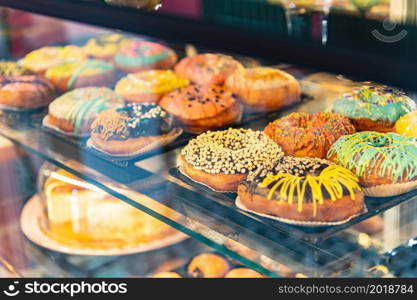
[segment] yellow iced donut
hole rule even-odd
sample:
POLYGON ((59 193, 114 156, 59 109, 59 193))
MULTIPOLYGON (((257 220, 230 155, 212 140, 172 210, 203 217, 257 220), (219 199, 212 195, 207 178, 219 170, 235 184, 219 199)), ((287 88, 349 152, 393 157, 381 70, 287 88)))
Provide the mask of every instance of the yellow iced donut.
POLYGON ((87 55, 93 57, 100 59, 108 60, 112 58, 119 50, 122 46, 126 45, 131 41, 126 37, 119 34, 110 34, 106 35, 100 36, 90 39, 83 48, 87 55))
POLYGON ((136 73, 131 73, 124 77, 116 84, 115 91, 121 95, 127 100, 131 102, 157 102, 166 94, 174 90, 185 86, 190 83, 187 79, 180 77, 170 70, 153 70, 149 71, 145 71, 136 73))
POLYGON ((23 67, 33 72, 42 74, 48 69, 61 63, 69 61, 78 61, 82 60, 86 58, 84 51, 80 48, 72 45, 67 46, 51 47, 43 47, 39 49, 35 50, 31 52, 25 56, 22 62, 23 67))
POLYGON ((407 114, 403 116, 396 122, 395 127, 396 132, 404 136, 417 138, 417 111, 413 111, 413 112, 407 114))

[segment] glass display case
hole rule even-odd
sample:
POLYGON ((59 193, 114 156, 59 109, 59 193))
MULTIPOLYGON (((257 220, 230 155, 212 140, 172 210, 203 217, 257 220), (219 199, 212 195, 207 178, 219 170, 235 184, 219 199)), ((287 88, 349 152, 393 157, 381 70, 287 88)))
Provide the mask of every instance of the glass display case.
POLYGON ((398 1, 346 1, 203 0, 199 1, 0 0, 1 31, 0 54, 0 169, 0 276, 35 277, 417 277, 417 271, 417 117, 416 112, 417 34, 412 6, 401 7, 398 1))

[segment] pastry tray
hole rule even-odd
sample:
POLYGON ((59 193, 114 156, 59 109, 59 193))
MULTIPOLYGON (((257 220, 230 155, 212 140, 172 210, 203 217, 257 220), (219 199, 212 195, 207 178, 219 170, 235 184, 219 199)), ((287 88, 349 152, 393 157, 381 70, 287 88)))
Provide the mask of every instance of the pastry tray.
MULTIPOLYGON (((297 225, 292 225, 281 222, 254 214, 243 211, 239 209, 234 205, 237 193, 218 193, 203 185, 195 182, 191 180, 180 172, 177 168, 172 168, 169 173, 174 177, 184 182, 197 190, 204 191, 204 194, 214 194, 215 199, 219 199, 217 205, 227 204, 227 217, 232 219, 243 220, 243 224, 250 224, 250 221, 255 220, 259 221, 263 226, 259 228, 259 232, 286 232, 293 236, 311 242, 319 242, 326 239, 336 233, 346 229, 360 222, 380 214, 386 210, 398 205, 403 202, 414 198, 417 199, 417 189, 407 193, 398 196, 381 198, 365 197, 365 201, 368 211, 363 213, 343 224, 330 226, 317 226, 313 227, 297 225)), ((218 213, 212 203, 201 201, 196 201, 195 203, 202 206, 206 209, 212 210, 214 214, 218 213)), ((248 225, 243 226, 248 228, 248 225)))
MULTIPOLYGON (((129 183, 143 178, 143 174, 138 169, 135 165, 136 163, 154 156, 162 154, 184 146, 197 135, 184 132, 173 142, 166 146, 157 148, 151 151, 131 157, 122 157, 112 156, 87 146, 88 137, 78 137, 70 136, 46 126, 43 126, 41 120, 34 120, 31 124, 41 130, 42 138, 44 144, 48 149, 61 154, 71 159, 77 160, 95 169, 114 180, 123 183, 129 183)), ((268 122, 276 119, 284 112, 300 104, 300 103, 284 107, 280 110, 267 113, 252 113, 243 115, 241 122, 231 127, 244 127, 253 122, 261 120, 268 122)), ((313 98, 303 94, 300 101, 304 102, 312 100, 313 98)))

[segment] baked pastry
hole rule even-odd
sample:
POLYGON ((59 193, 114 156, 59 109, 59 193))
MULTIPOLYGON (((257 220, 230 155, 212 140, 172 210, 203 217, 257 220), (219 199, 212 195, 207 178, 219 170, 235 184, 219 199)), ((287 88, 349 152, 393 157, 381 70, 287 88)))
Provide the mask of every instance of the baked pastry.
POLYGON ((330 149, 327 155, 329 159, 349 169, 359 177, 361 184, 364 188, 365 195, 379 197, 393 196, 407 192, 417 187, 417 139, 405 137, 394 133, 382 133, 367 131, 344 136, 340 138, 330 149))
POLYGON ((37 75, 4 75, 0 77, 0 104, 12 108, 34 108, 48 105, 53 100, 55 96, 54 88, 49 81, 37 75))
POLYGON ((152 102, 156 103, 166 94, 175 89, 180 88, 189 84, 188 80, 180 77, 170 70, 153 70, 129 74, 118 81, 115 87, 115 91, 124 97, 127 101, 134 102, 152 102))
POLYGON ((43 75, 46 70, 61 63, 71 61, 77 61, 84 60, 86 56, 82 48, 72 45, 68 45, 62 47, 58 46, 54 47, 43 47, 39 49, 33 51, 29 53, 23 58, 22 62, 22 66, 31 71, 43 75))
POLYGON ((299 83, 293 76, 283 71, 277 69, 266 67, 255 67, 253 68, 241 69, 229 76, 225 83, 225 87, 233 93, 238 95, 238 99, 250 110, 255 111, 272 111, 292 104, 300 100, 301 90, 299 83))
POLYGON ((161 273, 157 273, 152 276, 154 278, 181 278, 183 277, 179 274, 175 272, 159 272, 161 273))
POLYGON ((45 77, 51 81, 59 90, 63 92, 77 88, 92 86, 112 86, 115 80, 115 72, 113 66, 109 63, 98 60, 89 59, 87 60, 72 62, 65 62, 50 68, 45 72, 45 77))
POLYGON ((258 213, 278 217, 293 222, 334 222, 343 221, 362 212, 365 206, 363 201, 364 195, 359 184, 359 179, 349 170, 341 166, 336 165, 329 161, 316 158, 301 158, 285 156, 271 168, 261 168, 249 175, 246 181, 242 182, 238 188, 239 202, 249 210, 258 213))
POLYGON ((279 145, 281 146, 285 154, 298 157, 310 157, 325 158, 330 146, 341 136, 355 132, 354 126, 350 123, 349 119, 339 114, 325 113, 292 113, 288 115, 270 123, 266 127, 264 132, 279 145))
POLYGON ((395 125, 395 132, 404 136, 417 138, 417 111, 413 111, 413 112, 407 114, 403 116, 398 119, 395 125))
POLYGON ((48 114, 44 120, 44 124, 56 128, 62 132, 72 134, 77 136, 82 135, 88 135, 90 132, 90 126, 97 115, 104 110, 121 106, 125 103, 122 97, 111 90, 103 87, 87 87, 85 88, 81 88, 68 92, 57 98, 49 105, 48 114))
POLYGON ((128 156, 145 150, 151 150, 158 146, 164 146, 171 142, 178 136, 178 132, 173 126, 173 117, 159 106, 149 103, 142 104, 129 104, 125 106, 104 111, 97 116, 91 126, 91 142, 94 147, 108 154, 113 155, 128 156))
MULTIPOLYGON (((176 233, 170 226, 126 203, 110 195, 88 183, 63 170, 58 170, 51 173, 43 185, 44 195, 46 202, 46 216, 47 221, 43 229, 52 238, 63 244, 81 248, 100 249, 120 249, 137 246, 159 240, 176 233)), ((146 206, 170 218, 176 218, 174 212, 167 207, 155 203, 141 194, 132 193, 128 196, 138 202, 145 202, 146 206)))
POLYGON ((226 278, 263 278, 265 277, 261 274, 251 269, 247 268, 236 268, 231 270, 223 277, 226 278))
POLYGON ((402 91, 385 86, 364 86, 349 93, 344 94, 343 97, 335 101, 333 107, 333 111, 344 115, 350 118, 358 131, 366 131, 389 132, 394 131, 395 122, 402 116, 412 111, 416 110, 416 103, 411 99, 402 91))
POLYGON ((99 59, 106 60, 111 60, 118 52, 120 48, 128 44, 132 40, 120 34, 109 34, 103 35, 89 39, 83 47, 84 52, 87 56, 99 59))
POLYGON ((272 164, 283 155, 281 148, 277 145, 262 132, 249 129, 231 129, 221 131, 207 132, 200 135, 193 139, 183 148, 179 157, 180 171, 193 180, 208 186, 217 191, 235 191, 239 183, 247 177, 248 173, 262 166, 272 164))
POLYGON ((173 67, 177 60, 176 54, 172 49, 157 43, 140 40, 138 41, 133 41, 120 48, 120 50, 114 57, 113 61, 116 68, 127 73, 132 73, 155 69, 165 70, 173 67))
POLYGON ((218 255, 210 253, 203 253, 193 258, 188 266, 188 273, 191 277, 206 278, 220 278, 224 276, 228 272, 230 268, 229 264, 226 259, 218 255))
POLYGON ((208 53, 206 54, 201 54, 183 58, 175 67, 175 72, 180 76, 187 78, 192 82, 201 85, 223 85, 227 78, 229 76, 237 70, 243 69, 243 66, 237 61, 230 56, 219 54, 214 54, 208 53))
POLYGON ((19 64, 13 61, 0 61, 0 76, 8 76, 23 75, 27 75, 31 74, 31 72, 19 64))
POLYGON ((159 104, 161 106, 175 117, 177 124, 185 130, 192 133, 201 133, 208 130, 220 128, 233 124, 241 120, 242 108, 240 104, 231 93, 218 86, 207 86, 189 85, 173 91, 162 98, 159 104))

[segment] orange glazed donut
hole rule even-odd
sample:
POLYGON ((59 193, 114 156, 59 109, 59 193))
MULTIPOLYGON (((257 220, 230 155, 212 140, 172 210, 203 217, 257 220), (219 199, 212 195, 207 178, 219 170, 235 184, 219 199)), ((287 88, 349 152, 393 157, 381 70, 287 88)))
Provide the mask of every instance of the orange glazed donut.
POLYGON ((294 103, 300 100, 301 89, 297 80, 291 75, 283 71, 277 69, 266 67, 256 67, 254 68, 250 68, 238 70, 228 77, 225 83, 226 88, 239 96, 239 100, 247 107, 251 110, 256 111, 267 111, 276 110, 280 108, 294 103))
POLYGON ((215 54, 207 53, 184 58, 175 67, 175 72, 182 77, 184 77, 195 83, 202 85, 223 85, 226 79, 237 70, 244 69, 242 65, 232 57, 220 54, 215 54))
POLYGON ((354 133, 355 129, 347 117, 338 114, 328 113, 315 113, 311 114, 303 113, 291 113, 289 115, 272 122, 266 126, 264 132, 278 144, 282 147, 283 151, 287 155, 299 157, 309 157, 326 158, 327 152, 332 145, 341 136, 354 133))
POLYGON ((192 84, 175 90, 164 96, 158 104, 175 117, 176 123, 185 130, 192 133, 201 133, 213 129, 217 129, 240 121, 242 108, 240 104, 230 92, 218 86, 213 86, 207 87, 192 84))

